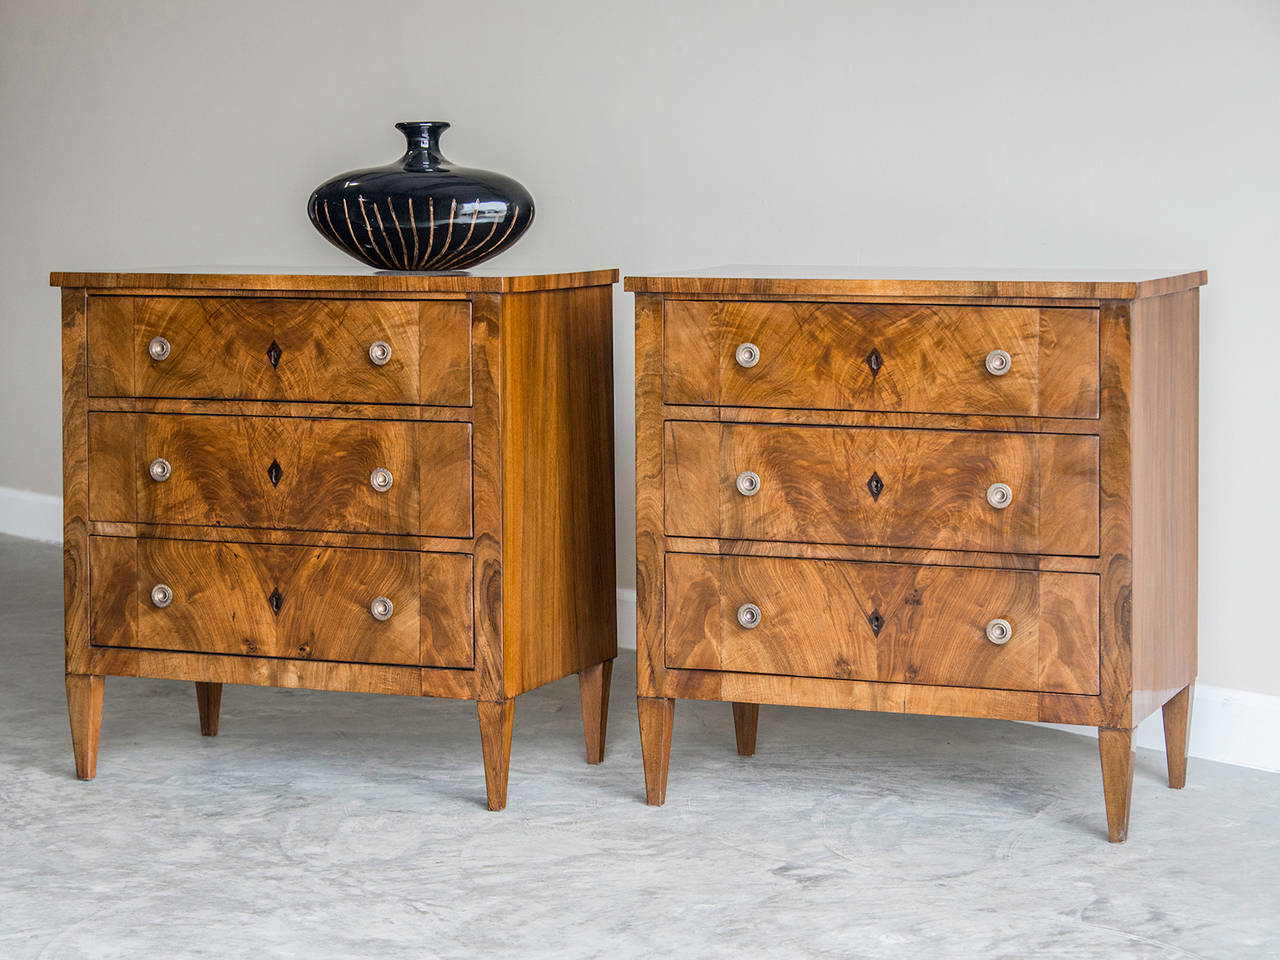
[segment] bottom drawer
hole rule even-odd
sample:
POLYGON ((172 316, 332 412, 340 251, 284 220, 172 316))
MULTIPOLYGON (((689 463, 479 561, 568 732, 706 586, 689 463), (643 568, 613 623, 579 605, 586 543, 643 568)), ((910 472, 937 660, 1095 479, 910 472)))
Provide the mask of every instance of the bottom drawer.
POLYGON ((841 561, 669 554, 666 558, 666 617, 665 658, 667 667, 796 676, 1086 694, 1098 693, 1098 584, 1096 575, 841 561), (1003 644, 988 638, 988 623, 1005 620, 1010 630, 1003 644))
POLYGON ((93 537, 90 544, 91 639, 95 645, 314 660, 466 668, 473 667, 472 562, 468 555, 170 540, 93 537), (391 601, 390 616, 380 620, 370 607, 380 596, 391 601))

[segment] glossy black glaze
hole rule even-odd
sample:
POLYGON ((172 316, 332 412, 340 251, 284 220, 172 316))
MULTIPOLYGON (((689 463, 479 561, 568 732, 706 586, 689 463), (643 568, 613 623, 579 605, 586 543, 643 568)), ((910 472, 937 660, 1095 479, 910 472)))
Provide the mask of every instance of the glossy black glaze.
POLYGON ((444 122, 396 123, 408 141, 407 153, 390 165, 342 173, 314 190, 308 204, 310 219, 323 236, 348 254, 380 270, 462 270, 491 258, 514 244, 532 222, 534 211, 532 197, 518 181, 494 172, 456 166, 441 154, 438 140, 449 124, 444 122))

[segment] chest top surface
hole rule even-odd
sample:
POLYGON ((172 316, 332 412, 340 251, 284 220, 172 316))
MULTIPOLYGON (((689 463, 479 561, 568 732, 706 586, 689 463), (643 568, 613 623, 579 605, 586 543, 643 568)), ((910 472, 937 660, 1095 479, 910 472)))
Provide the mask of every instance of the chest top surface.
POLYGON ((453 272, 392 272, 350 267, 309 267, 186 266, 118 271, 68 271, 51 273, 50 284, 56 287, 101 289, 150 289, 180 291, 335 291, 381 293, 511 293, 574 288, 614 284, 618 278, 617 269, 594 269, 566 272, 532 270, 511 272, 487 268, 453 272))
POLYGON ((1207 272, 1151 269, 1103 270, 1019 269, 853 266, 731 265, 625 278, 626 291, 674 295, 687 294, 733 296, 827 296, 1021 298, 1139 299, 1187 290, 1207 283, 1207 272))

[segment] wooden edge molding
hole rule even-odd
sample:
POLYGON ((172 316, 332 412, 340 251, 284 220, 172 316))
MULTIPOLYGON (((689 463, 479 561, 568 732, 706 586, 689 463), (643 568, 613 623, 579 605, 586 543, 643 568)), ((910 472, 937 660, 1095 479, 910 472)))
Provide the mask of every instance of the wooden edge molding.
POLYGON ((918 297, 940 296, 986 298, 1039 298, 1055 300, 1066 298, 1131 300, 1164 295, 1207 284, 1207 270, 1145 278, 1138 274, 1131 279, 1109 281, 1040 279, 976 280, 944 279, 877 279, 872 277, 820 278, 737 277, 695 276, 627 276, 624 281, 624 291, 636 293, 679 294, 713 294, 727 296, 785 296, 790 295, 839 296, 918 297))
POLYGON ((491 292, 504 293, 610 285, 617 282, 620 273, 616 268, 574 272, 514 274, 488 273, 369 273, 365 274, 319 273, 268 274, 221 272, 53 272, 50 276, 50 286, 111 290, 140 289, 164 291, 286 291, 304 294, 333 291, 365 293, 410 293, 491 292))

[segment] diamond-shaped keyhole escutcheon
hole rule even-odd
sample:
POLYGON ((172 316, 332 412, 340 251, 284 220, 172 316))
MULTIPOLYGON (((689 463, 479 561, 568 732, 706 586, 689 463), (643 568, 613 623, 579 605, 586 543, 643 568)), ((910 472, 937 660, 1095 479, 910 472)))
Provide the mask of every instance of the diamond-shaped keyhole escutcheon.
POLYGON ((885 623, 884 618, 876 608, 868 617, 868 622, 874 634, 877 638, 885 623))
POLYGON ((877 501, 884 488, 884 484, 877 472, 873 472, 866 485, 874 501, 877 501))
POLYGON ((278 616, 283 604, 283 597, 279 592, 278 588, 274 588, 268 599, 269 605, 274 615, 278 616))
POLYGON ((870 353, 866 356, 865 361, 871 371, 872 376, 874 380, 883 365, 883 359, 877 349, 873 348, 870 353))
POLYGON ((283 352, 281 347, 273 340, 266 352, 269 360, 273 368, 277 368, 283 352))
POLYGON ((274 487, 277 486, 282 478, 282 469, 277 460, 273 459, 267 470, 268 476, 274 487))

